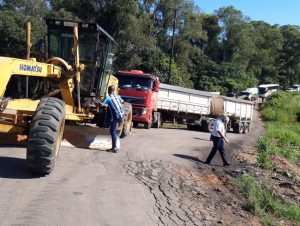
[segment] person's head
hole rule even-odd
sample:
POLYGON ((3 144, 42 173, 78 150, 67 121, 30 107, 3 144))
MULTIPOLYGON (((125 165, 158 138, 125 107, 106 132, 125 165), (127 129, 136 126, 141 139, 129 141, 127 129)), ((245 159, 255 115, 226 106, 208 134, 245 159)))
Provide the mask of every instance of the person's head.
POLYGON ((229 120, 229 117, 224 113, 223 113, 219 115, 219 119, 221 119, 221 121, 226 122, 230 121, 229 120))
POLYGON ((108 94, 113 94, 115 91, 115 87, 116 86, 112 85, 108 87, 108 94))

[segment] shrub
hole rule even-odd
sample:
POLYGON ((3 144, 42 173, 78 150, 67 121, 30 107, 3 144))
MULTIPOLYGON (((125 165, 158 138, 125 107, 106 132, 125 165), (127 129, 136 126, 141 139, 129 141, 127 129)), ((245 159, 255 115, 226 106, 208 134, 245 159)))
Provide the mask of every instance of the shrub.
POLYGON ((286 158, 290 161, 299 164, 300 156, 300 125, 298 121, 300 105, 300 93, 295 93, 279 92, 270 96, 267 100, 263 105, 262 114, 264 120, 268 121, 266 131, 263 135, 258 141, 257 145, 259 149, 259 153, 257 161, 258 165, 263 168, 271 168, 272 166, 271 156, 277 154, 278 154, 286 158))
POLYGON ((274 197, 272 192, 263 187, 257 183, 255 178, 251 176, 243 176, 238 180, 238 184, 241 188, 244 195, 248 201, 249 209, 260 217, 265 225, 277 225, 276 222, 283 220, 287 220, 291 221, 295 225, 300 225, 300 205, 298 204, 285 203, 281 201, 274 197))

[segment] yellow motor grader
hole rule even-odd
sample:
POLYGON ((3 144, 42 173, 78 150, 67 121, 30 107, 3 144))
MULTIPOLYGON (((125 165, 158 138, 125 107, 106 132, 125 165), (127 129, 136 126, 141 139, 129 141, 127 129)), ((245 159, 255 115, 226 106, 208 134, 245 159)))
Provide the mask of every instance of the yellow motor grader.
MULTIPOLYGON (((114 57, 115 41, 106 31, 97 24, 63 20, 47 19, 47 38, 38 42, 38 52, 42 53, 44 60, 37 62, 36 58, 30 58, 30 29, 30 22, 27 26, 27 60, 4 57, 0 57, 0 136, 2 140, 11 137, 20 142, 26 142, 27 146, 26 159, 31 170, 40 175, 46 175, 52 172, 60 147, 63 136, 65 124, 70 124, 75 128, 87 123, 96 124, 101 127, 105 125, 105 109, 97 108, 90 99, 91 94, 101 97, 105 97, 109 85, 113 84, 117 87, 118 81, 112 74, 111 70, 114 57), (25 94, 19 93, 21 89, 25 94)), ((126 117, 119 126, 120 136, 123 137, 127 135, 131 127, 132 109, 130 104, 124 103, 126 117)))

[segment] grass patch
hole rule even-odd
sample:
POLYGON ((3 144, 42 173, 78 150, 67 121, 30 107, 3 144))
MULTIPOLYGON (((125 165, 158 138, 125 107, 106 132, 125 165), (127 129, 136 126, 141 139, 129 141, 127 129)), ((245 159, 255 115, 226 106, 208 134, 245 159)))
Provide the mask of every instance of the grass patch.
POLYGON ((281 220, 289 221, 295 225, 300 226, 300 204, 295 204, 285 203, 277 199, 272 193, 272 192, 264 188, 256 182, 255 178, 251 176, 242 176, 238 181, 238 185, 241 187, 242 191, 248 202, 248 206, 251 211, 260 217, 264 225, 278 225, 281 220))
POLYGON ((286 158, 288 161, 299 164, 300 156, 300 93, 293 93, 279 92, 274 94, 267 99, 266 103, 263 104, 262 113, 263 119, 267 121, 267 125, 265 134, 259 139, 257 145, 260 151, 258 157, 258 165, 263 168, 272 168, 272 155, 279 155, 286 158))

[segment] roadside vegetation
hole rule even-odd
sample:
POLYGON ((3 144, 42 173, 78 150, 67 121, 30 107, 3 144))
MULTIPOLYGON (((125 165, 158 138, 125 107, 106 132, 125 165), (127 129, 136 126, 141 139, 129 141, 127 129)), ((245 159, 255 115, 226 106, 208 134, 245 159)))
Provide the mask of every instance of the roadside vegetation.
MULTIPOLYGON (((261 112, 262 118, 266 123, 265 133, 259 139, 257 144, 258 150, 257 161, 257 165, 260 169, 263 176, 269 169, 280 167, 276 164, 278 157, 295 165, 295 167, 300 166, 299 162, 300 158, 300 93, 278 92, 273 94, 263 103, 261 112)), ((272 180, 266 181, 257 174, 251 173, 246 175, 246 174, 237 179, 237 183, 241 189, 248 203, 247 208, 258 216, 264 225, 300 225, 300 205, 297 199, 283 200, 281 195, 277 192, 285 192, 285 190, 280 190, 272 180)), ((290 169, 286 168, 285 171, 290 169)))
POLYGON ((241 187, 242 191, 248 202, 248 208, 253 212, 260 217, 263 224, 266 225, 282 225, 286 222, 295 225, 300 225, 300 205, 291 203, 285 203, 280 200, 276 198, 273 192, 266 189, 257 183, 255 178, 251 176, 243 176, 238 183, 241 187))
POLYGON ((267 121, 266 127, 266 131, 263 136, 259 139, 258 143, 259 153, 257 161, 259 166, 263 168, 272 168, 273 164, 272 160, 275 155, 279 155, 285 158, 290 162, 299 165, 300 155, 300 94, 298 93, 278 92, 269 97, 263 105, 262 110, 262 116, 265 121, 267 121))

